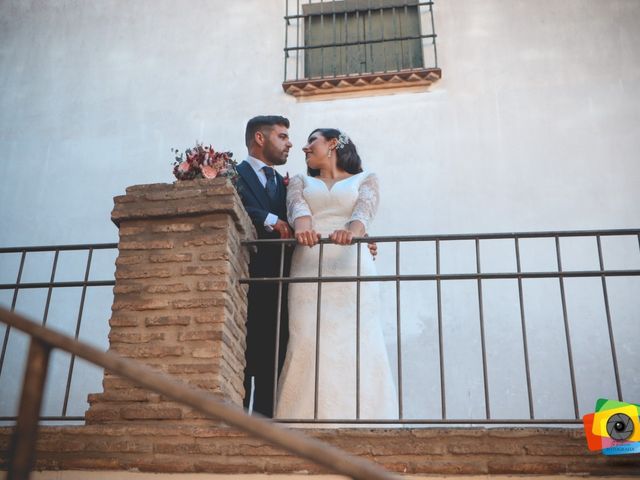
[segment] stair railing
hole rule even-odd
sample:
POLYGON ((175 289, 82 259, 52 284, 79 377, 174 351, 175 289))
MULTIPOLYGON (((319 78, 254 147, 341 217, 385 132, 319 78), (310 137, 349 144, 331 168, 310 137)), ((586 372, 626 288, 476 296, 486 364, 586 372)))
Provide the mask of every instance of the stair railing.
POLYGON ((239 407, 222 402, 210 393, 188 386, 139 362, 123 358, 111 352, 104 352, 83 342, 41 326, 16 313, 0 308, 0 322, 30 335, 30 344, 17 421, 10 446, 7 480, 28 479, 31 470, 35 463, 35 450, 38 428, 38 420, 41 407, 48 363, 52 349, 56 348, 71 353, 145 388, 163 395, 233 427, 267 441, 291 453, 318 464, 336 473, 363 480, 391 480, 400 478, 370 461, 353 456, 335 447, 296 431, 292 431, 257 416, 249 416, 239 407))

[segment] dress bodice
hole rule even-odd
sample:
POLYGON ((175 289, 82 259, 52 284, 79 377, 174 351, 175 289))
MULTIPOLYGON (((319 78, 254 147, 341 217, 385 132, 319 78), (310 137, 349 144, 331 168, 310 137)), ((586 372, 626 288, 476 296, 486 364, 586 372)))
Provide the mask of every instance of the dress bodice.
POLYGON ((292 225, 297 217, 312 215, 313 228, 322 234, 330 233, 335 230, 345 228, 348 223, 355 220, 360 220, 366 229, 375 214, 378 206, 379 190, 376 174, 361 172, 336 182, 330 187, 320 178, 303 175, 297 175, 292 178, 287 190, 287 208, 289 221, 292 225))

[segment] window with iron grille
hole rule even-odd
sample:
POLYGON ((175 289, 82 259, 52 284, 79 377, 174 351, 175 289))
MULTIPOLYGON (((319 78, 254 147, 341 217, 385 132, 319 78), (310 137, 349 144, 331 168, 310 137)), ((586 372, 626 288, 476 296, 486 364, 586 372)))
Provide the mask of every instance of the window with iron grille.
POLYGON ((349 91, 374 88, 388 88, 409 85, 428 85, 442 76, 437 64, 432 1, 424 2, 417 0, 367 0, 313 1, 287 0, 285 40, 285 79, 282 86, 286 92, 298 96, 337 91, 349 91))

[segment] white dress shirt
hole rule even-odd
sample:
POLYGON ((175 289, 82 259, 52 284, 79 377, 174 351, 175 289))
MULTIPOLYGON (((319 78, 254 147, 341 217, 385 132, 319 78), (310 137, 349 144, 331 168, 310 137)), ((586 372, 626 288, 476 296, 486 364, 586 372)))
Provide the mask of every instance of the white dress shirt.
MULTIPOLYGON (((263 168, 268 165, 262 161, 256 158, 251 156, 247 156, 246 160, 252 168, 256 174, 263 187, 267 188, 266 187, 267 178, 263 168)), ((275 213, 269 213, 265 219, 264 224, 266 231, 272 231, 274 226, 277 222, 279 218, 275 213)))

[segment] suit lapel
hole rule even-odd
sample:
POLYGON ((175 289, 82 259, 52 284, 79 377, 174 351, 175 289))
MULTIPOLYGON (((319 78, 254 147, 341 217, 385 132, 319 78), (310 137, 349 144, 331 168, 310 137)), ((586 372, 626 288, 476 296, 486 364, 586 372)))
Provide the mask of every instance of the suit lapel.
POLYGON ((269 200, 265 190, 255 172, 249 163, 244 161, 238 165, 237 170, 255 197, 265 210, 269 210, 269 200))

